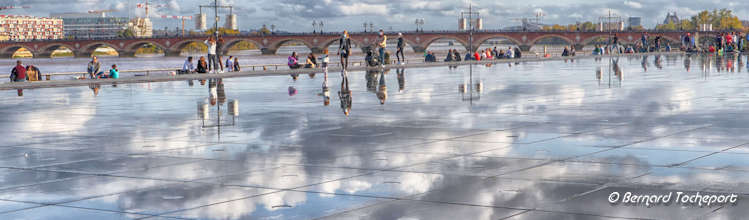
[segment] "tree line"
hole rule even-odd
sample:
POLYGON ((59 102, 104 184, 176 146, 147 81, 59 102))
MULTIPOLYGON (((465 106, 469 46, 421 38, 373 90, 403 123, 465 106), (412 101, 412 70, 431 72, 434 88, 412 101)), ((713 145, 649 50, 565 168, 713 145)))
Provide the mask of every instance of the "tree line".
MULTIPOLYGON (((669 23, 656 25, 655 30, 666 31, 692 31, 699 30, 701 25, 706 24, 711 24, 714 31, 742 31, 747 30, 737 16, 733 15, 732 11, 728 9, 715 10, 710 11, 706 10, 702 11, 688 19, 682 19, 677 23, 670 21, 669 23)), ((599 24, 587 21, 583 23, 563 25, 558 24, 542 26, 542 30, 547 31, 599 31, 599 24)), ((644 30, 643 26, 632 26, 625 28, 628 30, 644 30)))

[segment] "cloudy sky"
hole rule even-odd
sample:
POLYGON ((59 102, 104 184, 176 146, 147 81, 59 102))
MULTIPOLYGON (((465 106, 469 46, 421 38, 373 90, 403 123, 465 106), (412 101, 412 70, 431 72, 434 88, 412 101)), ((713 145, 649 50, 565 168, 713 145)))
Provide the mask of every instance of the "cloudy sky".
MULTIPOLYGON (((457 30, 457 17, 468 5, 466 0, 218 0, 226 4, 234 5, 241 30, 256 29, 263 24, 275 24, 278 29, 288 31, 312 31, 312 20, 324 21, 326 30, 332 31, 344 29, 360 31, 364 22, 371 22, 378 28, 397 30, 411 30, 415 28, 414 22, 415 18, 424 18, 426 30, 457 30)), ((650 27, 663 20, 667 12, 677 12, 680 17, 692 16, 702 9, 731 8, 742 20, 749 19, 749 3, 745 1, 707 0, 589 0, 525 0, 521 1, 501 0, 474 0, 473 4, 479 11, 484 19, 484 27, 488 29, 500 28, 518 25, 517 18, 536 16, 535 12, 542 11, 545 15, 542 22, 552 24, 556 23, 565 24, 580 21, 596 21, 600 16, 608 14, 610 9, 614 14, 624 17, 635 16, 642 17, 644 26, 650 27)), ((146 0, 0 0, 4 5, 30 6, 30 9, 17 9, 1 11, 2 14, 19 14, 41 16, 47 16, 51 13, 72 12, 85 12, 89 10, 110 9, 120 10, 114 15, 125 16, 144 15, 143 9, 137 9, 135 5, 146 0)), ((161 5, 155 9, 155 15, 195 15, 198 11, 198 5, 212 3, 212 0, 151 0, 152 4, 161 5)), ((157 28, 176 28, 179 24, 178 20, 153 19, 157 28)))

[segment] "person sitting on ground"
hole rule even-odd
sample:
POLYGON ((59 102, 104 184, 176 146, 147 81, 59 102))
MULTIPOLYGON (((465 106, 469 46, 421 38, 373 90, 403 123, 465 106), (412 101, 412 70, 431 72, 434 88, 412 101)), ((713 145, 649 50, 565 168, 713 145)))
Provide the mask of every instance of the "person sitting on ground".
POLYGON ((202 73, 204 74, 208 72, 208 64, 205 57, 203 56, 202 55, 199 59, 198 64, 196 70, 197 73, 202 73))
POLYGON ((452 62, 454 61, 453 52, 452 50, 448 50, 448 53, 445 59, 444 58, 444 62, 452 62))
POLYGON ((302 65, 298 63, 298 58, 296 52, 292 52, 292 53, 288 58, 288 63, 287 63, 290 69, 297 69, 301 67, 302 67, 302 65))
POLYGON ((315 67, 318 67, 319 66, 318 62, 318 58, 316 57, 314 53, 309 53, 307 58, 311 61, 312 65, 313 63, 315 67))
POLYGON ((487 49, 486 52, 486 58, 489 59, 493 59, 493 53, 491 49, 487 49))
POLYGON ((104 75, 104 74, 99 78, 110 78, 115 79, 119 78, 119 71, 116 64, 113 64, 111 67, 111 68, 108 75, 104 75))
POLYGON ((503 59, 505 58, 505 54, 504 50, 500 49, 498 52, 498 53, 496 57, 496 59, 503 59))
POLYGON ((375 66, 379 65, 379 60, 378 62, 377 57, 374 56, 374 53, 371 49, 367 51, 365 58, 365 60, 368 66, 375 66))
POLYGON ((240 71, 240 65, 238 59, 238 57, 235 57, 233 63, 233 71, 237 72, 240 71))
POLYGON ((179 73, 177 74, 187 74, 191 73, 195 70, 192 60, 193 62, 193 57, 191 56, 189 56, 186 61, 185 61, 181 70, 177 72, 179 73))
POLYGON ((453 56, 454 61, 458 62, 462 61, 462 58, 457 49, 453 49, 453 56))
POLYGON ((508 47, 507 51, 505 53, 505 58, 509 58, 508 59, 514 58, 514 53, 511 47, 508 47))
POLYGON ((41 73, 37 67, 33 65, 29 65, 27 66, 26 67, 26 73, 27 77, 26 77, 28 81, 41 81, 42 79, 41 73))
POLYGON ((481 60, 486 60, 487 56, 485 51, 483 50, 482 49, 479 53, 479 54, 481 58, 481 60))
POLYGON ((233 59, 234 61, 233 56, 229 56, 229 58, 225 61, 225 65, 227 72, 232 72, 234 68, 233 68, 234 66, 233 61, 233 59))
POLYGON ((100 75, 104 73, 100 70, 101 64, 96 56, 94 56, 93 55, 91 63, 90 61, 87 68, 87 73, 89 74, 89 78, 93 79, 98 77, 100 75))
POLYGON ((710 45, 710 48, 709 46, 708 51, 711 53, 715 53, 716 51, 716 50, 714 46, 715 45, 710 45))
POLYGON ((311 53, 307 56, 304 68, 316 68, 316 63, 314 55, 311 53))
POLYGON ((319 59, 320 59, 322 69, 323 68, 327 68, 329 63, 329 54, 328 56, 329 51, 328 49, 324 49, 322 54, 321 55, 319 59))
POLYGON ((27 78, 26 72, 26 68, 24 66, 23 68, 22 62, 21 60, 17 60, 16 64, 17 64, 11 71, 11 73, 10 78, 11 82, 25 82, 27 78))
POLYGON ((572 56, 576 56, 576 50, 574 46, 575 45, 571 46, 570 45, 570 50, 569 55, 572 56))
POLYGON ((479 52, 477 51, 475 51, 474 54, 474 58, 476 61, 480 61, 482 57, 481 56, 479 52))
POLYGON ((518 58, 522 58, 522 54, 519 48, 520 47, 516 47, 514 51, 514 57, 520 59, 518 58))
POLYGON ((569 51, 567 46, 565 46, 561 55, 561 56, 565 57, 569 56, 569 51))
POLYGON ((433 53, 432 51, 428 51, 426 56, 425 58, 425 62, 436 62, 436 58, 433 53))
POLYGON ((467 52, 465 56, 465 59, 463 60, 468 61, 473 60, 472 54, 469 52, 467 52))

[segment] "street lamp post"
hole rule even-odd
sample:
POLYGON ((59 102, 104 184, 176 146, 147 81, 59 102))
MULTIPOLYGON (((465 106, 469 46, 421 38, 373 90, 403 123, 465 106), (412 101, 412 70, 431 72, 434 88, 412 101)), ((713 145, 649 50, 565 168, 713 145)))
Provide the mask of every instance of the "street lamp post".
POLYGON ((219 5, 218 0, 214 0, 214 3, 211 5, 201 5, 199 6, 200 12, 200 14, 202 14, 202 10, 204 7, 207 8, 213 8, 214 10, 214 22, 215 20, 214 27, 214 38, 215 36, 217 40, 218 39, 219 31, 218 24, 220 20, 219 15, 219 8, 227 8, 230 10, 230 14, 233 13, 233 6, 221 5, 219 5))
POLYGON ((473 52, 473 34, 475 27, 475 26, 473 18, 475 15, 478 19, 480 15, 479 12, 475 12, 472 10, 472 6, 470 0, 469 3, 469 8, 468 12, 461 12, 461 18, 465 18, 466 14, 468 16, 469 30, 469 52, 473 52))
POLYGON ((323 34, 323 30, 324 26, 323 21, 320 21, 319 24, 320 30, 320 34, 323 34))
POLYGON ((317 25, 316 21, 313 20, 312 24, 313 28, 313 33, 316 33, 317 25))
POLYGON ((374 27, 372 22, 369 23, 370 31, 370 32, 374 32, 374 27))

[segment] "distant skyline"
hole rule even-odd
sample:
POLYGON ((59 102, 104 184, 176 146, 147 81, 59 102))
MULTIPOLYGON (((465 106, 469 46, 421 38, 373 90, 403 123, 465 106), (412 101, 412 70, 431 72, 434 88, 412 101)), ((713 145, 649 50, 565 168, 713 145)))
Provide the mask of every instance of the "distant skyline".
MULTIPOLYGON (((277 0, 220 0, 222 4, 234 5, 234 11, 238 16, 240 30, 258 29, 264 24, 274 24, 277 30, 296 32, 302 31, 307 32, 312 31, 312 20, 324 22, 325 31, 339 31, 345 29, 353 31, 361 31, 363 22, 373 23, 376 29, 407 31, 415 29, 414 20, 422 17, 425 21, 424 30, 457 30, 457 19, 461 11, 466 10, 468 5, 465 0, 277 0)), ((519 25, 515 18, 535 17, 536 12, 544 12, 543 22, 549 24, 567 24, 588 21, 596 22, 600 16, 608 15, 609 10, 618 15, 626 22, 628 16, 642 17, 642 23, 646 28, 662 22, 668 12, 676 12, 680 18, 688 18, 700 11, 724 8, 730 9, 742 20, 749 20, 749 3, 740 1, 706 0, 692 0, 688 1, 670 0, 601 0, 594 2, 587 0, 560 0, 551 2, 546 0, 503 1, 489 0, 473 0, 473 6, 482 14, 484 29, 496 29, 519 25)), ((144 9, 135 8, 137 4, 146 0, 0 0, 2 6, 30 6, 30 9, 16 9, 0 11, 0 14, 29 15, 46 17, 53 13, 79 12, 84 13, 90 10, 117 9, 111 16, 144 16, 144 9)), ((193 16, 198 13, 198 5, 212 4, 213 0, 151 0, 152 4, 164 6, 152 8, 152 17, 163 15, 174 15, 193 16)), ((154 29, 158 30, 167 27, 172 31, 181 24, 180 20, 154 18, 154 29)), ((194 29, 194 21, 189 21, 185 28, 194 29)), ((214 15, 210 12, 209 17, 214 15)))

